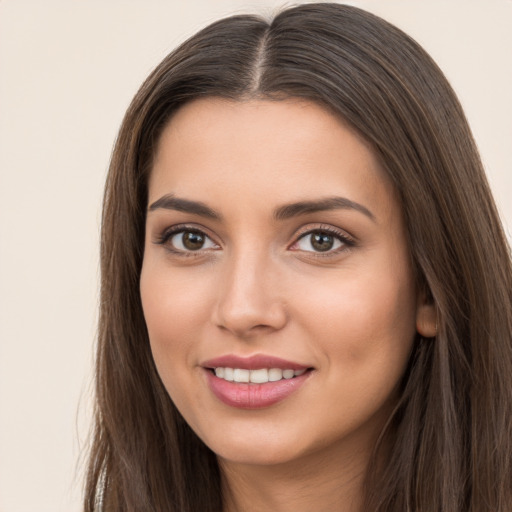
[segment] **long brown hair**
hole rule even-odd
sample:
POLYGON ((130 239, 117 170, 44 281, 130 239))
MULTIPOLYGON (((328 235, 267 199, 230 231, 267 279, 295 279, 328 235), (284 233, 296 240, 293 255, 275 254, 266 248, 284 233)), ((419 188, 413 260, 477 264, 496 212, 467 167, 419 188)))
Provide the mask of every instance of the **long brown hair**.
POLYGON ((401 398, 381 437, 392 444, 389 458, 370 464, 365 487, 365 511, 509 512, 512 507, 512 273, 510 253, 468 124, 456 96, 435 63, 415 41, 382 19, 353 7, 335 4, 307 4, 285 10, 269 21, 253 16, 233 16, 210 25, 176 49, 150 74, 127 110, 114 150, 105 191, 101 249, 101 304, 96 374, 96 412, 85 498, 85 511, 220 512, 222 505, 219 470, 214 454, 196 437, 175 408, 159 378, 153 362, 139 296, 139 279, 142 262, 148 175, 159 136, 172 115, 182 104, 207 95, 242 100, 250 98, 280 99, 294 96, 316 102, 343 118, 364 136, 393 180, 400 197, 419 285, 436 305, 439 330, 434 340, 417 337, 403 381, 401 398))

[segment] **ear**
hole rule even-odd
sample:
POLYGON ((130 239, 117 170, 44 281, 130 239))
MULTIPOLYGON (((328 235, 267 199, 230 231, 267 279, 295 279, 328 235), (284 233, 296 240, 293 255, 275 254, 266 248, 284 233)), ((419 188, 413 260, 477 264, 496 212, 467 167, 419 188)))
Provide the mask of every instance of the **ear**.
POLYGON ((425 293, 421 293, 417 303, 416 318, 416 329, 419 334, 424 337, 429 338, 435 337, 437 333, 437 312, 434 303, 431 299, 427 298, 425 293))

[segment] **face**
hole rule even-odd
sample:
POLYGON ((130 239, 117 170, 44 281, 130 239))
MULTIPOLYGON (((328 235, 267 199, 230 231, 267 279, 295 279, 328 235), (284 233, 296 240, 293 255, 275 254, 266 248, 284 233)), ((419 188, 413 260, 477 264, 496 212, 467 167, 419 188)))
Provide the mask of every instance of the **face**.
POLYGON ((384 423, 396 399, 396 389, 406 366, 418 325, 426 326, 430 308, 417 296, 401 211, 394 189, 365 142, 336 117, 315 104, 298 100, 234 102, 209 98, 189 103, 177 112, 162 134, 150 179, 144 259, 140 284, 142 301, 154 360, 167 392, 193 430, 224 461, 252 464, 279 464, 324 452, 335 453, 349 446, 367 450, 384 423))

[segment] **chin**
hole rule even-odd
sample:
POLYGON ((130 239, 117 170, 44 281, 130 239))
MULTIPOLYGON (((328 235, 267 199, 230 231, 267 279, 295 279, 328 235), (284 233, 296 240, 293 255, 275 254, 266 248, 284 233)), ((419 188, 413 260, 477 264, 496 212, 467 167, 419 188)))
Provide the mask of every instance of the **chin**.
POLYGON ((238 464, 254 466, 274 466, 281 465, 295 461, 301 457, 300 452, 289 450, 277 447, 268 444, 264 446, 260 444, 250 447, 246 446, 238 448, 233 446, 229 447, 224 447, 217 451, 214 450, 219 460, 238 464))
POLYGON ((262 429, 256 429, 252 432, 244 432, 240 429, 235 432, 226 429, 217 436, 209 436, 202 441, 218 456, 219 460, 246 465, 273 465, 284 464, 301 457, 305 451, 294 435, 278 432, 277 427, 271 432, 266 432, 262 429))

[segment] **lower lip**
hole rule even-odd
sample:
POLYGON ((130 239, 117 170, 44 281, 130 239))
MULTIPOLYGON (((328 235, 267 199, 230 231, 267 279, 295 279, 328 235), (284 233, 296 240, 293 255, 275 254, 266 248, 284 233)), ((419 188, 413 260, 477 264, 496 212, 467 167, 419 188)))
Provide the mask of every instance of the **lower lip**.
POLYGON ((307 371, 302 375, 288 379, 261 384, 249 383, 240 383, 230 382, 217 377, 209 370, 205 370, 207 375, 208 385, 215 396, 224 403, 232 407, 244 409, 259 409, 268 407, 284 400, 301 387, 304 382, 309 378, 311 371, 307 371))

